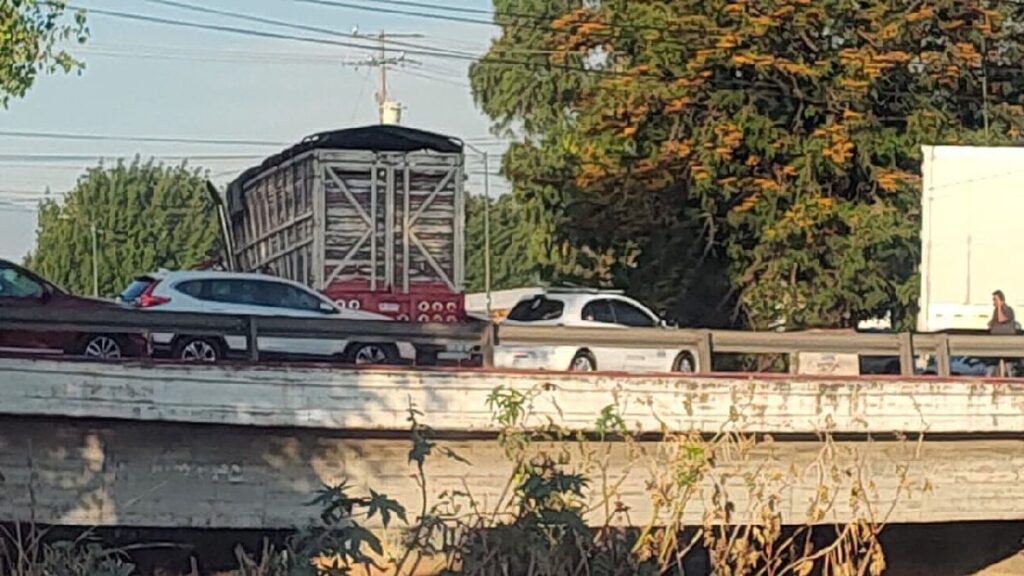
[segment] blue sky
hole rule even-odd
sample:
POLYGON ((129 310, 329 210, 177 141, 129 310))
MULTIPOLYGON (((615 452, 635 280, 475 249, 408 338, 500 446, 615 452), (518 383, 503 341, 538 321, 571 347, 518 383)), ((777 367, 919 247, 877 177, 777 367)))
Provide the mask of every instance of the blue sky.
MULTIPOLYGON (((313 132, 376 122, 377 70, 353 65, 371 54, 357 49, 177 28, 165 25, 128 21, 95 14, 89 16, 90 42, 75 53, 87 62, 83 75, 42 77, 24 100, 13 100, 7 111, 0 111, 0 131, 42 132, 124 136, 231 139, 294 142, 313 132)), ((0 134, 0 258, 21 259, 34 244, 35 220, 34 204, 48 188, 58 194, 71 188, 83 168, 97 161, 79 157, 206 156, 189 162, 209 169, 218 183, 225 183, 260 157, 273 153, 276 147, 23 138, 0 134), (249 158, 208 158, 229 155, 249 158)), ((467 85, 465 61, 409 55, 416 61, 390 73, 389 94, 405 106, 403 124, 465 138, 498 155, 505 146, 489 134, 487 119, 475 108, 467 85)), ((315 6, 293 0, 181 0, 193 4, 348 32, 357 28, 362 35, 379 32, 423 34, 422 38, 407 41, 443 49, 483 53, 494 31, 491 27, 363 10, 315 6)), ((73 5, 308 37, 331 37, 185 11, 140 0, 77 0, 73 5)), ((475 159, 470 162, 470 188, 482 187, 482 168, 475 159)), ((490 9, 488 0, 452 0, 443 5, 490 9)), ((507 184, 492 178, 495 193, 502 192, 507 184)), ((376 6, 362 0, 349 0, 350 5, 376 6)))

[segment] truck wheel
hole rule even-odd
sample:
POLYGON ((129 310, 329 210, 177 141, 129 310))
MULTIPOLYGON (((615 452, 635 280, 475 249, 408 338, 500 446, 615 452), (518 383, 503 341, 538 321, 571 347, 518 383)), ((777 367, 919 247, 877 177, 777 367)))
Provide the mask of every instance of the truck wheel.
POLYGON ((398 363, 398 355, 397 350, 393 345, 376 343, 356 343, 351 346, 347 356, 349 362, 358 366, 383 365, 392 365, 398 363))
POLYGON ((223 354, 221 346, 213 340, 205 338, 187 337, 182 339, 176 344, 173 355, 177 359, 187 362, 194 363, 214 363, 219 361, 223 358, 223 354))
POLYGON ((86 337, 81 352, 82 356, 89 358, 105 360, 114 360, 122 358, 122 346, 116 337, 108 335, 95 335, 86 337))
POLYGON ((593 372, 597 370, 597 364, 595 359, 589 351, 583 350, 577 352, 570 364, 569 370, 573 372, 593 372))

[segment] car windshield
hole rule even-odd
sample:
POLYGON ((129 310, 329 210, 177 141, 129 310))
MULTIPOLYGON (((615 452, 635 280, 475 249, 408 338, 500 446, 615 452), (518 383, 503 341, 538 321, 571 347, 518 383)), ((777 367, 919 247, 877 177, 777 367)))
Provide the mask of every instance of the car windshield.
POLYGON ((531 322, 553 320, 558 318, 562 315, 564 308, 564 304, 560 301, 549 299, 543 296, 538 296, 527 300, 522 301, 514 307, 508 316, 508 320, 523 322, 531 322))
POLYGON ((32 279, 13 268, 2 268, 0 271, 0 296, 19 298, 35 298, 40 297, 43 293, 43 287, 32 279))
POLYGON ((134 280, 118 297, 121 302, 129 303, 134 301, 139 298, 142 294, 154 281, 153 279, 146 277, 141 277, 134 280))

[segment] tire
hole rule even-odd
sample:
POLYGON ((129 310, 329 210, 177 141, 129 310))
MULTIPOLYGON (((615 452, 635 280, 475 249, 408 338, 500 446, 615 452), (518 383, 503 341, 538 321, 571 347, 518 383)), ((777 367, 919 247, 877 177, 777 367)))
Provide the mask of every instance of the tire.
POLYGON ((119 339, 115 336, 109 335, 89 335, 84 340, 81 349, 81 355, 87 358, 103 360, 117 360, 123 358, 123 346, 119 339))
POLYGON ((359 366, 391 365, 395 365, 399 363, 399 357, 398 352, 394 345, 377 343, 355 343, 350 346, 346 355, 346 359, 348 363, 359 366))
POLYGON ((569 369, 570 372, 593 372, 597 370, 597 365, 596 360, 590 352, 585 350, 581 350, 574 356, 570 364, 569 369))
POLYGON ((692 374, 696 372, 696 363, 692 354, 688 352, 683 352, 678 355, 673 363, 673 372, 680 373, 692 374))
POLYGON ((174 348, 173 357, 184 362, 195 363, 215 363, 221 361, 224 357, 224 348, 216 341, 208 338, 190 337, 184 337, 177 342, 174 348))

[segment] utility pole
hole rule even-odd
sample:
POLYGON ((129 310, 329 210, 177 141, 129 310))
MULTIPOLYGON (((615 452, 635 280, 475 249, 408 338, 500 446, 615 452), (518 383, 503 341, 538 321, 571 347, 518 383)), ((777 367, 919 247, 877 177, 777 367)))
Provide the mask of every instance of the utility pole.
POLYGON ((485 278, 486 308, 489 319, 492 311, 491 246, 490 213, 489 160, 488 152, 484 151, 483 154, 484 176, 484 193, 485 197, 484 228, 485 250, 485 278))
POLYGON ((388 63, 386 55, 385 38, 385 34, 383 30, 379 33, 380 49, 379 63, 380 79, 380 85, 377 97, 377 101, 379 113, 379 123, 384 125, 385 119, 384 115, 385 111, 384 104, 388 101, 387 92, 387 69, 388 63))
POLYGON ((90 226, 91 234, 92 254, 93 288, 93 296, 99 298, 98 279, 98 230, 96 225, 93 222, 90 226))
POLYGON ((492 311, 492 285, 491 255, 492 250, 491 241, 490 218, 491 201, 489 181, 489 153, 467 142, 466 141, 465 146, 482 157, 484 169, 484 279, 486 299, 486 311, 489 318, 492 311))
POLYGON ((368 60, 355 63, 356 66, 378 67, 379 71, 379 84, 375 99, 378 109, 379 123, 384 124, 387 120, 386 115, 388 107, 391 102, 388 91, 388 68, 400 66, 406 64, 414 64, 415 62, 406 58, 404 52, 389 56, 387 46, 388 40, 398 38, 422 38, 423 34, 392 34, 381 30, 376 36, 379 46, 379 52, 368 60))
POLYGON ((986 144, 990 143, 989 134, 988 84, 987 65, 987 41, 984 35, 982 41, 981 66, 981 76, 983 97, 982 108, 984 131, 986 144))

